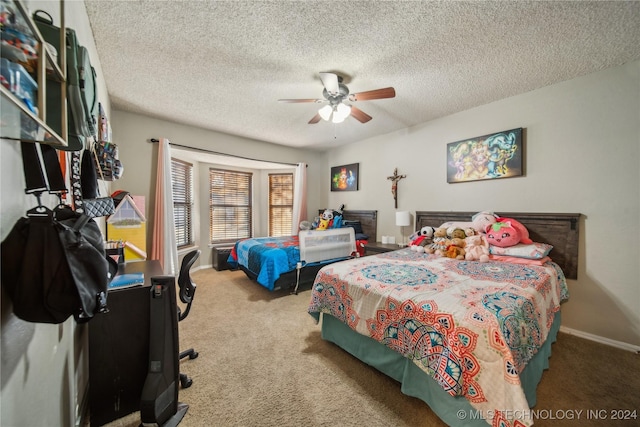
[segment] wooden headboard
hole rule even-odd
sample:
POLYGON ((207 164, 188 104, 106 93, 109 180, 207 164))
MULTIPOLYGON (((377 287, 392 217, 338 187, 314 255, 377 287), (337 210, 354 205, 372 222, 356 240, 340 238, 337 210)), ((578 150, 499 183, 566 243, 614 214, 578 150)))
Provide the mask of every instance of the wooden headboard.
MULTIPOLYGON (((552 245, 553 249, 549 255, 562 269, 567 279, 577 279, 578 261, 579 232, 580 214, 574 213, 521 213, 499 212, 498 215, 515 219, 519 221, 528 229, 531 239, 536 242, 546 243, 552 245)), ((416 211, 416 230, 426 226, 437 227, 447 221, 470 222, 472 216, 477 212, 444 212, 416 211)))
MULTIPOLYGON (((362 225, 363 233, 369 236, 369 242, 377 242, 377 210, 343 210, 343 219, 353 221, 360 221, 361 225, 362 225)), ((318 211, 320 215, 324 212, 324 208, 318 211)))

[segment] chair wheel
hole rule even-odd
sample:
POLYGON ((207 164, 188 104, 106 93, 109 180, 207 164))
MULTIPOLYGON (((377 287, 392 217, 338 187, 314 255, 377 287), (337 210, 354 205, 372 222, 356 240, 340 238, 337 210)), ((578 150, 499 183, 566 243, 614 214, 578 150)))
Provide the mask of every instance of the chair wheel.
POLYGON ((192 379, 188 377, 185 374, 184 378, 181 374, 180 379, 181 386, 184 390, 184 388, 189 388, 192 384, 193 383, 192 379))
POLYGON ((189 359, 194 359, 198 357, 199 355, 199 353, 194 351, 194 352, 189 355, 189 359))

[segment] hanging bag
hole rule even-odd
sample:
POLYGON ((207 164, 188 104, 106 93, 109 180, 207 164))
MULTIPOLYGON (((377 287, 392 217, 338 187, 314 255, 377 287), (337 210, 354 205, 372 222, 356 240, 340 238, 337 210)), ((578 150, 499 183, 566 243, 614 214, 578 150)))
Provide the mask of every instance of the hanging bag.
POLYGON ((37 149, 40 144, 22 143, 23 164, 28 193, 36 195, 39 205, 28 211, 26 217, 19 219, 1 245, 1 282, 13 303, 13 308, 15 315, 26 321, 44 323, 62 323, 72 315, 79 322, 86 322, 98 313, 107 312, 107 290, 108 284, 117 271, 117 265, 110 257, 106 256, 101 232, 97 224, 85 215, 76 212, 61 204, 51 210, 41 204, 40 199, 44 191, 61 194, 65 189, 55 149, 46 145, 41 145, 41 155, 46 167, 47 181, 45 178, 37 149))
MULTIPOLYGON (((82 156, 80 179, 82 196, 80 200, 76 200, 76 210, 83 213, 91 218, 110 216, 115 212, 115 205, 112 197, 100 197, 100 190, 96 171, 97 157, 93 144, 91 149, 85 149, 82 156)), ((104 181, 104 176, 102 170, 98 170, 102 181, 104 181)))

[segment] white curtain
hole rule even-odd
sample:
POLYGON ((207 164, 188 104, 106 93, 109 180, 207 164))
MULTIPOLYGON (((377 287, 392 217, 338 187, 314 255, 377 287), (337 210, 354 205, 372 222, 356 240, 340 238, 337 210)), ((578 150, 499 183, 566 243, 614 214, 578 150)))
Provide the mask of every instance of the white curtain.
POLYGON ((152 254, 151 259, 159 260, 166 275, 176 275, 179 269, 178 264, 178 260, 173 209, 173 202, 171 168, 171 156, 169 140, 165 138, 161 138, 158 144, 158 153, 156 187, 155 198, 153 237, 152 244, 152 254))
POLYGON ((307 202, 307 163, 298 163, 295 174, 294 179, 293 215, 292 216, 292 235, 297 235, 299 231, 299 225, 301 221, 307 220, 307 208, 306 210, 307 202))

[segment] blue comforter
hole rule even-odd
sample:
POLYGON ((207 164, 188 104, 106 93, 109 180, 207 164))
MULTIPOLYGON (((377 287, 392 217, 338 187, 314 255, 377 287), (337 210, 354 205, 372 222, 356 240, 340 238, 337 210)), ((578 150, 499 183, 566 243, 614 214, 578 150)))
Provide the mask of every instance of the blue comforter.
POLYGON ((282 237, 271 237, 251 238, 238 241, 231 252, 228 259, 228 263, 234 268, 241 266, 255 275, 258 283, 270 290, 274 290, 274 283, 284 273, 295 270, 297 264, 300 260, 299 243, 298 236, 286 236, 282 237))

